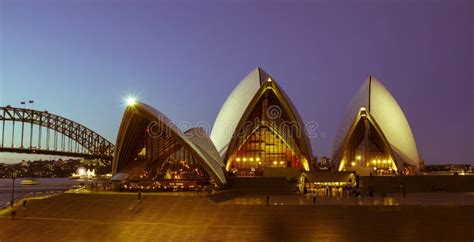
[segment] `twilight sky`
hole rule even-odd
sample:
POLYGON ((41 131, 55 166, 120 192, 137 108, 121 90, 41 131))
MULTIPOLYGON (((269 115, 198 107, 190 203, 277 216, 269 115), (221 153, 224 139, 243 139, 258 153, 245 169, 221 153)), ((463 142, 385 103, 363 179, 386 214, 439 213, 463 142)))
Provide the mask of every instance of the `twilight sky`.
POLYGON ((460 163, 472 163, 474 159, 474 95, 473 0, 458 0, 306 1, 297 3, 293 1, 261 2, 232 0, 226 1, 144 1, 36 1, 18 1, 0 0, 0 106, 11 105, 18 106, 21 100, 35 100, 35 108, 64 116, 83 124, 114 142, 124 108, 122 98, 130 93, 136 94, 140 100, 153 106, 177 122, 188 121, 193 124, 203 120, 212 124, 226 97, 244 76, 259 65, 278 82, 291 98, 305 122, 315 121, 319 123, 318 138, 310 139, 316 156, 330 156, 335 134, 346 107, 353 94, 370 74, 375 75, 391 92, 403 109, 412 127, 421 157, 429 164, 449 162, 460 163))

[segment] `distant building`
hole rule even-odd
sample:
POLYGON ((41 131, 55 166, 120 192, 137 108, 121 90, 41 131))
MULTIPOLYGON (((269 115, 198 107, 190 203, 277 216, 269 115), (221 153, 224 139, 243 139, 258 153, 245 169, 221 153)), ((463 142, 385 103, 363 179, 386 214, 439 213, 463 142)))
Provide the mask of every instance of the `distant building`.
POLYGON ((319 161, 321 167, 327 167, 331 165, 332 164, 331 159, 330 157, 323 156, 322 158, 321 156, 320 163, 319 161))
POLYGON ((425 174, 434 175, 473 175, 473 165, 467 164, 439 164, 435 165, 426 165, 424 170, 425 174))

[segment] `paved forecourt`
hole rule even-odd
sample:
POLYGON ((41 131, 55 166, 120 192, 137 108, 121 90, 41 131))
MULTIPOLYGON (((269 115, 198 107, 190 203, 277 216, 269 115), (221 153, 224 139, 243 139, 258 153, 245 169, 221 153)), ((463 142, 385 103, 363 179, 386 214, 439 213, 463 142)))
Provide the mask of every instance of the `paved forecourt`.
MULTIPOLYGON (((454 200, 449 204, 445 203, 422 205, 411 202, 403 205, 354 205, 349 198, 346 205, 339 204, 314 206, 308 197, 296 196, 287 196, 271 197, 278 205, 265 206, 259 196, 242 197, 219 203, 214 202, 205 196, 175 195, 153 195, 143 194, 143 199, 138 202, 136 194, 66 194, 45 199, 29 201, 25 209, 20 206, 16 206, 17 216, 13 221, 8 214, 0 215, 0 241, 68 241, 72 240, 103 241, 171 240, 180 241, 198 240, 203 241, 254 240, 316 241, 472 241, 474 234, 472 227, 474 223, 474 204, 465 204, 464 199, 472 194, 446 194, 454 200), (242 198, 261 201, 253 204, 242 202, 242 198), (306 198, 306 203, 302 206, 295 202, 306 198), (454 201, 460 198, 461 203, 454 201)), ((439 194, 441 201, 444 194, 439 194)), ((323 204, 324 199, 317 199, 323 204)))

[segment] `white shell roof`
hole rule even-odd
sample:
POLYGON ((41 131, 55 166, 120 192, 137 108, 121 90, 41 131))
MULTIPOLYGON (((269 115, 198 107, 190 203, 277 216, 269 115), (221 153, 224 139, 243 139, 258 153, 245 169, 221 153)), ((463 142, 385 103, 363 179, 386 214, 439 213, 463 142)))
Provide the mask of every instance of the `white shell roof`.
POLYGON ((250 73, 235 87, 222 106, 213 126, 210 137, 221 156, 223 156, 238 124, 247 107, 261 86, 259 68, 256 68, 250 73))
POLYGON ((370 77, 359 89, 355 94, 347 108, 344 117, 338 130, 333 148, 333 157, 336 157, 336 153, 343 144, 345 138, 351 126, 354 119, 359 112, 361 107, 365 107, 374 119, 384 134, 395 155, 398 160, 406 163, 418 167, 420 161, 414 136, 407 119, 398 103, 387 89, 377 80, 373 77, 370 77))
POLYGON ((222 185, 226 183, 226 181, 223 167, 221 159, 216 160, 212 152, 216 153, 215 148, 209 145, 211 142, 207 136, 202 137, 197 134, 198 130, 190 130, 187 135, 182 132, 163 114, 150 106, 143 103, 138 102, 132 106, 127 107, 124 114, 118 135, 117 136, 116 149, 113 162, 114 172, 120 173, 116 170, 119 163, 124 161, 120 160, 122 156, 121 152, 127 152, 127 150, 122 150, 123 145, 125 147, 126 143, 134 142, 134 140, 127 137, 127 129, 133 129, 132 120, 134 116, 139 115, 141 119, 147 119, 152 122, 155 121, 162 127, 166 128, 168 132, 178 139, 182 140, 185 144, 193 150, 204 163, 203 166, 210 176, 214 178, 216 182, 222 185))
POLYGON ((192 129, 188 129, 185 133, 185 136, 202 149, 213 159, 217 161, 223 168, 224 166, 222 159, 222 158, 219 154, 214 145, 207 134, 204 129, 200 128, 190 128, 192 129))

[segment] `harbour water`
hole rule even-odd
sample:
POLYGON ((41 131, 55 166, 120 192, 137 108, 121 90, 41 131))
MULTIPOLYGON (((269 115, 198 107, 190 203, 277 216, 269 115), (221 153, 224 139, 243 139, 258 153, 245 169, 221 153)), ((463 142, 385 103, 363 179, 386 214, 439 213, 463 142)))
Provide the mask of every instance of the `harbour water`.
MULTIPOLYGON (((40 183, 36 185, 22 185, 21 181, 29 178, 17 178, 15 180, 14 197, 15 199, 27 193, 34 192, 62 191, 68 190, 71 187, 75 185, 85 184, 89 184, 93 181, 87 180, 74 179, 64 178, 34 178, 35 182, 36 181, 40 183)), ((0 181, 0 206, 10 201, 11 201, 12 191, 12 179, 6 178, 2 178, 0 181)))

